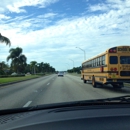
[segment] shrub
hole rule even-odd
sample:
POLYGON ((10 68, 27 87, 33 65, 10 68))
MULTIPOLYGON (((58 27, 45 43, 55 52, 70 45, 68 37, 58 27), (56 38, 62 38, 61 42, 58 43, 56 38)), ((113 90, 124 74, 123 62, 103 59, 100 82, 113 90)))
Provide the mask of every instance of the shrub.
POLYGON ((43 76, 46 74, 44 73, 35 73, 37 74, 33 74, 31 75, 36 75, 43 76))
POLYGON ((25 75, 26 74, 23 74, 19 75, 0 75, 0 78, 4 78, 15 77, 24 77, 25 75))

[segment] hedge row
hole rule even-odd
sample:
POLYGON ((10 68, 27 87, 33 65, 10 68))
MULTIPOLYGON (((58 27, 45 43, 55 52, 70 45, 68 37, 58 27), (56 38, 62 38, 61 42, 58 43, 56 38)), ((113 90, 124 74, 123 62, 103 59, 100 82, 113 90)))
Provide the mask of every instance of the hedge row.
POLYGON ((0 75, 0 78, 4 78, 13 77, 24 77, 26 75, 24 74, 20 75, 0 75))
POLYGON ((41 76, 46 74, 44 73, 37 73, 35 74, 30 74, 33 75, 40 75, 41 76))

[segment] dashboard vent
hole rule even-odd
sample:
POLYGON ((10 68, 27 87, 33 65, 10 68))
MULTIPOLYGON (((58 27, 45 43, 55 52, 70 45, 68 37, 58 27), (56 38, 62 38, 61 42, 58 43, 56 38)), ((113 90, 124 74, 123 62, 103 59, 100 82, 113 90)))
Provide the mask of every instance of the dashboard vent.
POLYGON ((18 113, 20 114, 16 114, 4 115, 0 116, 0 124, 3 124, 11 122, 15 120, 17 120, 24 117, 31 115, 31 113, 18 113))

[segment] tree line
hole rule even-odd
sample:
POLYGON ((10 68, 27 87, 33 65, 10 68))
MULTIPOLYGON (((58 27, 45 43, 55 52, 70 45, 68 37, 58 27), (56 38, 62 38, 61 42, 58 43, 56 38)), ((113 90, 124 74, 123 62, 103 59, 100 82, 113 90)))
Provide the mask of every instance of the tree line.
POLYGON ((81 72, 81 66, 77 67, 75 67, 66 71, 69 73, 76 73, 80 74, 81 72))
MULTIPOLYGON (((3 62, 0 63, 0 75, 10 74, 14 72, 18 74, 31 73, 29 74, 44 73, 48 73, 52 72, 51 73, 55 72, 55 68, 54 68, 48 63, 41 62, 39 63, 36 61, 31 61, 28 65, 27 61, 27 57, 22 53, 23 51, 23 49, 19 47, 15 47, 17 48, 11 48, 9 51, 10 54, 8 55, 6 61, 7 59, 7 62, 11 60, 11 64, 9 65, 3 61, 3 62)), ((6 37, 1 35, 1 32, 0 34, 0 42, 10 46, 11 44, 10 40, 6 37)))
MULTIPOLYGON (((4 62, 4 61, 0 63, 0 75, 9 74, 11 74, 13 72, 20 73, 18 74, 25 73, 32 73, 30 74, 42 73, 55 72, 55 68, 51 67, 49 63, 45 63, 43 62, 39 63, 36 61, 31 61, 30 64, 27 64, 27 57, 23 54, 22 53, 22 48, 18 47, 16 48, 11 48, 9 51, 10 55, 7 57, 7 61, 11 60, 11 64, 10 66, 4 62)), ((7 45, 11 46, 11 40, 10 42, 9 38, 6 37, 2 35, 1 34, 0 32, 0 41, 1 43, 5 43, 7 45)), ((81 66, 79 67, 75 67, 71 69, 67 70, 67 72, 72 73, 81 73, 81 66)))

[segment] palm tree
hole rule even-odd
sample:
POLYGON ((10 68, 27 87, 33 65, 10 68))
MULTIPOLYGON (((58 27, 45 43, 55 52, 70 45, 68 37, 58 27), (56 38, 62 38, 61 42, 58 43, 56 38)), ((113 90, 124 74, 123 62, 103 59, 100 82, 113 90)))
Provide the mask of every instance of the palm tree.
POLYGON ((15 68, 14 69, 18 74, 20 70, 24 71, 23 70, 27 64, 26 63, 27 59, 25 55, 22 54, 22 48, 16 47, 18 48, 13 49, 15 48, 11 48, 9 51, 10 55, 7 57, 7 61, 9 61, 11 58, 12 62, 11 60, 11 66, 15 68))
POLYGON ((42 61, 41 63, 37 63, 38 71, 38 73, 43 73, 43 71, 44 63, 42 61))
POLYGON ((50 66, 50 64, 48 63, 44 63, 44 72, 49 72, 50 66))
POLYGON ((9 65, 7 64, 3 61, 0 63, 1 67, 0 65, 1 69, 0 67, 2 73, 3 70, 4 73, 2 74, 7 74, 5 73, 9 72, 9 65))
POLYGON ((0 42, 1 42, 4 43, 2 42, 7 43, 5 44, 10 46, 11 44, 10 40, 6 37, 1 35, 1 32, 0 34, 0 42))
POLYGON ((32 73, 35 74, 36 72, 37 66, 37 62, 35 61, 31 61, 30 64, 32 68, 32 73))
POLYGON ((29 64, 27 64, 25 70, 26 73, 31 73, 31 65, 29 64))

